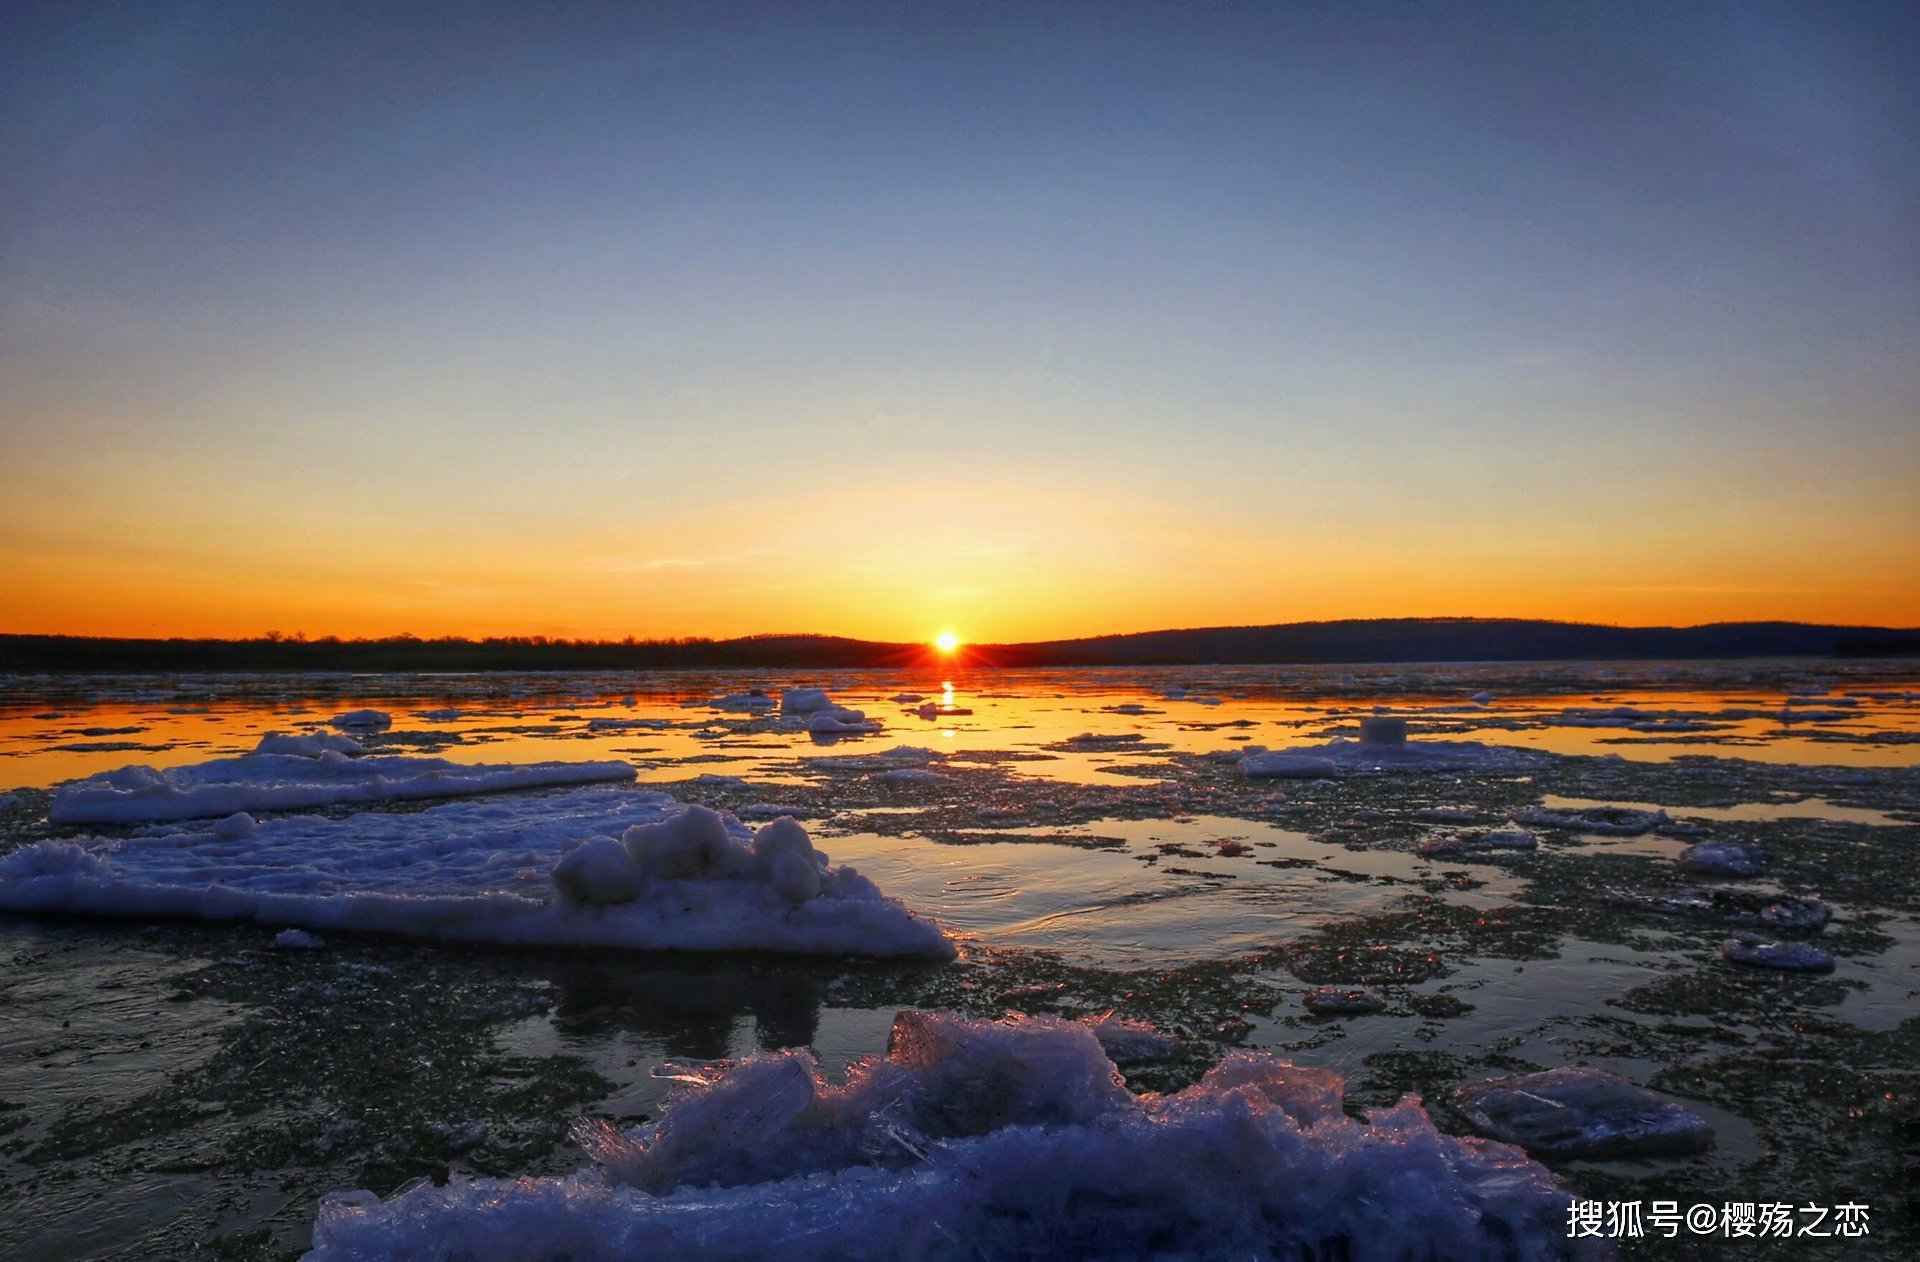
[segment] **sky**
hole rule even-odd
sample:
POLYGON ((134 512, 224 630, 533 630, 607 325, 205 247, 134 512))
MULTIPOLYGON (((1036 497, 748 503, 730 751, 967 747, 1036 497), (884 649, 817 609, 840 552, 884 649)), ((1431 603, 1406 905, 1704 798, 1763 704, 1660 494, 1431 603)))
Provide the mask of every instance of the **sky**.
POLYGON ((1902 4, 1050 5, 184 3, 10 5, 0 88, 0 630, 125 635, 726 635, 779 631, 1008 641, 1155 628, 1373 616, 1532 616, 1640 624, 1759 618, 1920 625, 1920 78, 1911 71, 1920 11, 1902 4))

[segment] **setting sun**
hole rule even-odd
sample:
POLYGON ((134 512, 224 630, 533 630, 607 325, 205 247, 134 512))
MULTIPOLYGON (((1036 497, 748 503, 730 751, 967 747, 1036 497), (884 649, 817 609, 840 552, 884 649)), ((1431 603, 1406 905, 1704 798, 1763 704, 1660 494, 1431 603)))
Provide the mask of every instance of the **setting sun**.
POLYGON ((937 651, 943 655, 950 655, 956 651, 960 643, 959 637, 951 630, 940 632, 933 640, 933 644, 937 651))

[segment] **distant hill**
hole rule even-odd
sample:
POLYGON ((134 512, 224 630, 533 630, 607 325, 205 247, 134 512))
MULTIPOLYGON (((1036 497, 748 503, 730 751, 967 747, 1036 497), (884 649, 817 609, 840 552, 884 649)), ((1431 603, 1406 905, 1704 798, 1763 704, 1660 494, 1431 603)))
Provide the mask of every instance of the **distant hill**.
POLYGON ((1721 623, 1690 627, 1625 627, 1522 619, 1424 618, 1353 620, 1177 630, 977 648, 976 653, 1004 666, 1293 663, 1707 658, 1804 655, 1875 656, 1920 653, 1920 630, 1766 622, 1721 623))
MULTIPOLYGON (((1775 622, 1718 623, 1692 627, 1624 627, 1518 619, 1426 618, 1358 620, 1172 630, 1031 643, 969 645, 960 651, 965 664, 976 667, 1711 658, 1769 656, 1920 656, 1920 630, 1775 622)), ((934 661, 928 646, 798 634, 716 639, 577 641, 537 637, 343 640, 266 637, 245 640, 112 638, 0 634, 0 672, 70 672, 311 670, 316 671, 449 671, 906 667, 934 661)))

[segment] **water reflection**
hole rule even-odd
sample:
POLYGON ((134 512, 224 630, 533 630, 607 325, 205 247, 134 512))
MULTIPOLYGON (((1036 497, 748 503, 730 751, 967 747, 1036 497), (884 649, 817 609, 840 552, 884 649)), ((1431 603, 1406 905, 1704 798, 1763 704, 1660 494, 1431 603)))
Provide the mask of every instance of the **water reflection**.
POLYGON ((685 956, 651 963, 584 954, 553 962, 545 972, 554 987, 555 1003, 547 1019, 560 1037, 587 1039, 617 1030, 655 1040, 666 1057, 705 1060, 737 1054, 744 1022, 750 1022, 752 1041, 765 1050, 812 1045, 816 1038, 831 967, 774 961, 739 962, 685 956))

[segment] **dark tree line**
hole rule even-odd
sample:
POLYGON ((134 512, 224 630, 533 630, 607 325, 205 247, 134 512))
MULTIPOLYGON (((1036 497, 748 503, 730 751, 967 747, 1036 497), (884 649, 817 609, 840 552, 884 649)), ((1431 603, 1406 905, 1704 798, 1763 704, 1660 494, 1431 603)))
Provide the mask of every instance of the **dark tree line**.
MULTIPOLYGON (((1771 656, 1896 656, 1920 654, 1920 630, 1827 626, 1783 622, 1726 623, 1684 628, 1635 628, 1517 619, 1380 619, 1180 630, 1019 644, 969 646, 961 651, 965 665, 990 667, 1703 658, 1771 656)), ((215 671, 452 671, 906 667, 938 661, 927 646, 809 635, 597 641, 545 637, 320 639, 271 632, 252 639, 136 639, 0 634, 0 672, 215 671)))

